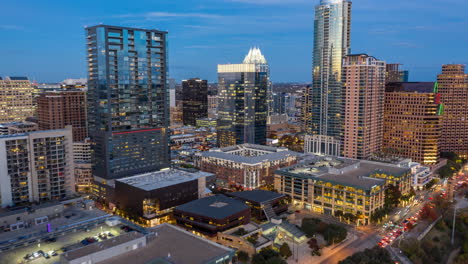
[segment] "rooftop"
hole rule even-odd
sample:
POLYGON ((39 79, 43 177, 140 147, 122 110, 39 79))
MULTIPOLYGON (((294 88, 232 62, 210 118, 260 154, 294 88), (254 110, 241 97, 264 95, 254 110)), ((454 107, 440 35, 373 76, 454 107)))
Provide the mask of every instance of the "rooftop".
POLYGON ((153 172, 139 175, 116 180, 116 182, 120 182, 147 191, 149 191, 161 188, 186 182, 195 180, 199 178, 212 176, 214 174, 200 171, 196 172, 189 172, 175 169, 171 169, 167 170, 153 172))
POLYGON ((80 258, 94 253, 108 249, 127 242, 140 238, 144 237, 144 235, 140 233, 136 232, 129 232, 113 238, 97 243, 92 244, 73 250, 64 253, 64 256, 68 261, 80 258))
POLYGON ((260 203, 264 203, 286 196, 284 195, 279 193, 263 190, 254 190, 250 191, 246 191, 236 192, 227 193, 228 196, 230 196, 238 198, 244 200, 260 203))
POLYGON ((290 156, 300 156, 304 154, 298 152, 290 151, 286 148, 278 148, 260 145, 250 144, 243 144, 239 145, 222 148, 214 148, 207 152, 204 152, 197 154, 203 157, 212 157, 231 161, 239 163, 252 164, 263 163, 261 162, 269 161, 278 160, 286 158, 290 156))
POLYGON ((425 93, 435 93, 437 89, 436 83, 432 82, 391 82, 386 85, 386 92, 406 92, 425 93))
POLYGON ((125 254, 120 255, 99 263, 100 264, 125 264, 129 263, 136 264, 161 263, 184 264, 201 264, 210 263, 234 254, 234 250, 202 238, 175 226, 167 224, 163 224, 149 230, 154 233, 154 237, 148 239, 147 246, 143 248, 135 250, 125 254))
POLYGON ((408 167, 392 164, 377 162, 372 161, 333 157, 318 157, 318 156, 313 159, 293 166, 276 171, 277 174, 318 180, 357 188, 366 190, 370 190, 375 186, 380 186, 385 184, 385 180, 383 179, 374 178, 373 176, 378 173, 382 173, 395 176, 396 177, 400 177, 410 171, 408 167))
POLYGON ((232 198, 222 195, 215 195, 196 200, 176 207, 175 210, 178 210, 202 216, 206 216, 211 218, 220 219, 224 219, 232 215, 233 215, 250 208, 242 202, 232 198))

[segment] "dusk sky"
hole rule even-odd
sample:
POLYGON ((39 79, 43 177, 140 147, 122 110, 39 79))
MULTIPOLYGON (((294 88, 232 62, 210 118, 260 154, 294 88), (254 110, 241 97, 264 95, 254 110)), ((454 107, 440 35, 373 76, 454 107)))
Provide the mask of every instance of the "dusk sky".
MULTIPOLYGON (((311 82, 314 7, 320 0, 111 0, 2 0, 0 22, 0 76, 27 76, 39 82, 58 82, 64 79, 86 77, 85 54, 85 27, 101 23, 113 25, 165 30, 169 32, 169 52, 170 76, 178 80, 199 77, 214 83, 217 79, 217 64, 240 63, 251 46, 259 46, 271 66, 271 77, 274 82, 311 82)), ((351 53, 366 53, 389 63, 401 62, 410 73, 410 81, 434 81, 442 64, 468 64, 468 0, 353 0, 351 53)))

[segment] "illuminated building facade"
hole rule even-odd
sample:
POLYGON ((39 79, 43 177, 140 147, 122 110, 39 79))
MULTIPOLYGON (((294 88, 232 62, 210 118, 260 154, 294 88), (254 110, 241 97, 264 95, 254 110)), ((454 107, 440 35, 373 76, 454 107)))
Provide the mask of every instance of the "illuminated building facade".
POLYGON ((182 100, 183 98, 182 107, 183 117, 182 117, 184 125, 196 126, 196 120, 199 118, 204 118, 208 117, 208 85, 207 80, 202 80, 198 78, 191 79, 182 81, 182 100))
POLYGON ((342 154, 345 157, 359 159, 367 159, 373 154, 381 151, 382 141, 383 117, 383 113, 385 89, 385 63, 365 54, 360 54, 356 55, 349 55, 344 58, 343 71, 343 96, 344 104, 342 116, 343 117, 342 154))
POLYGON ((218 146, 223 147, 247 143, 266 145, 268 105, 267 99, 270 88, 269 71, 269 67, 265 58, 257 48, 254 48, 249 51, 242 64, 234 64, 218 65, 219 90, 218 99, 218 122, 217 126, 218 136, 218 146))
POLYGON ((79 89, 59 89, 61 90, 45 91, 40 94, 36 100, 37 102, 37 110, 39 129, 44 130, 61 129, 68 125, 73 126, 73 140, 76 142, 84 141, 87 136, 86 100, 86 91, 79 89))
POLYGON ((393 63, 391 64, 386 64, 386 83, 395 82, 408 82, 409 78, 409 72, 405 70, 400 70, 400 68, 401 64, 393 63))
POLYGON ((30 82, 27 77, 7 77, 4 79, 0 77, 0 123, 18 122, 25 121, 27 117, 33 117, 35 112, 34 99, 35 89, 30 82))
MULTIPOLYGON (((341 140, 343 120, 342 113, 343 102, 342 95, 342 83, 343 59, 350 51, 351 1, 347 0, 321 0, 320 4, 315 7, 314 35, 313 62, 313 81, 310 98, 311 102, 311 127, 310 132, 314 135, 320 135, 329 137, 331 138, 325 142, 332 145, 335 140, 341 140)), ((329 154, 324 151, 320 151, 320 153, 329 154)), ((323 142, 324 138, 319 138, 323 142)))
POLYGON ((138 175, 130 177, 115 180, 115 184, 114 197, 110 199, 119 208, 130 213, 141 217, 145 220, 147 225, 154 226, 171 220, 174 207, 202 198, 206 196, 207 181, 215 175, 204 172, 197 172, 193 173, 180 170, 172 169, 138 175))
POLYGON ((362 219, 360 224, 369 224, 371 215, 377 210, 383 208, 384 204, 386 186, 391 184, 398 187, 402 194, 406 194, 410 191, 413 178, 411 174, 411 168, 390 164, 361 160, 331 157, 316 157, 315 159, 286 168, 275 171, 275 190, 292 198, 293 205, 318 213, 337 216, 337 212, 361 215, 362 219))
POLYGON ((216 236, 218 232, 223 232, 229 229, 242 225, 248 224, 250 221, 250 209, 246 204, 239 200, 227 197, 221 194, 207 197, 189 202, 185 204, 177 206, 174 210, 174 217, 179 225, 187 229, 212 237, 216 236))
POLYGON ((91 143, 89 139, 84 140, 86 141, 80 142, 74 142, 73 144, 74 154, 75 184, 77 192, 89 193, 93 183, 92 164, 92 156, 91 143))
POLYGON ((429 82, 410 82, 404 83, 399 82, 395 83, 387 83, 386 88, 384 110, 383 144, 382 149, 385 153, 401 157, 410 158, 414 161, 420 163, 427 165, 433 165, 438 162, 439 154, 439 141, 441 134, 441 123, 442 105, 440 105, 440 96, 438 93, 437 83, 429 82))
POLYGON ((101 25, 86 28, 87 37, 88 83, 88 125, 90 137, 93 143, 94 159, 93 175, 105 179, 115 179, 157 170, 168 167, 170 162, 168 140, 169 112, 169 93, 167 87, 167 67, 166 32, 151 30, 101 25))
POLYGON ((439 90, 441 103, 444 108, 442 119, 442 131, 440 143, 440 152, 456 152, 460 157, 468 158, 468 74, 465 73, 465 65, 442 65, 442 73, 438 75, 439 90))
POLYGON ((274 171, 280 168, 290 166, 297 163, 298 157, 302 154, 290 151, 286 148, 277 148, 259 145, 249 144, 233 146, 218 149, 216 148, 206 152, 197 153, 195 157, 195 164, 200 170, 216 174, 218 187, 229 188, 233 186, 240 186, 247 189, 255 189, 267 185, 273 184, 274 171))
POLYGON ((67 126, 65 129, 57 130, 31 132, 11 135, 0 136, 0 193, 1 207, 27 204, 34 202, 42 202, 54 200, 61 200, 69 197, 75 193, 75 185, 73 155, 72 130, 71 126, 67 126))

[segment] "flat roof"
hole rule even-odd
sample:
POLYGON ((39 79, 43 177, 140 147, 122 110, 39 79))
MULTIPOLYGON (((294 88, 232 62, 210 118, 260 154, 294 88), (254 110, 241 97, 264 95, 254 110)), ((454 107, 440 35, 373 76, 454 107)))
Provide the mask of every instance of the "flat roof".
POLYGON ((228 197, 224 195, 215 195, 196 200, 176 207, 175 210, 179 210, 185 212, 216 219, 224 219, 232 215, 233 215, 250 208, 246 204, 238 200, 228 197))
POLYGON ((234 255, 234 250, 197 236, 189 232, 175 226, 168 224, 162 224, 149 230, 155 234, 148 237, 147 246, 112 258, 98 264, 126 264, 130 263, 135 264, 162 263, 185 264, 206 264, 230 256, 234 255))
POLYGON ((167 31, 163 31, 156 29, 150 29, 136 28, 128 27, 116 26, 101 24, 103 25, 97 25, 86 27, 84 28, 86 29, 97 28, 101 27, 113 29, 119 29, 119 30, 123 29, 137 31, 145 31, 161 33, 167 34, 168 33, 167 31))
POLYGON ((309 161, 286 168, 278 170, 274 173, 281 175, 303 178, 329 182, 335 184, 340 184, 366 190, 370 190, 375 186, 381 186, 385 184, 385 180, 373 177, 370 177, 378 173, 382 173, 399 177, 410 171, 410 168, 400 166, 392 164, 363 160, 359 160, 337 157, 316 157, 309 161))
POLYGON ((196 172, 189 172, 181 170, 175 169, 169 169, 171 170, 166 170, 147 173, 130 177, 115 180, 119 182, 147 191, 149 191, 165 187, 182 183, 195 180, 199 178, 212 176, 215 174, 200 171, 196 172))
POLYGON ((286 195, 270 191, 262 190, 254 190, 250 191, 244 191, 227 193, 228 196, 231 196, 239 198, 243 200, 253 201, 254 202, 261 203, 265 203, 285 196, 286 195))
POLYGON ((133 232, 126 233, 119 236, 108 239, 101 242, 96 243, 92 244, 73 250, 67 252, 63 254, 66 259, 70 261, 71 260, 77 259, 91 254, 111 248, 124 243, 144 237, 144 235, 138 232, 133 231, 133 232))
POLYGON ((222 148, 214 148, 209 151, 200 153, 198 154, 204 157, 210 157, 222 159, 231 161, 239 163, 251 164, 255 164, 264 162, 283 159, 290 156, 300 156, 304 154, 292 151, 291 151, 286 148, 278 148, 260 145, 252 144, 244 144, 222 148), (266 154, 255 156, 244 156, 232 153, 240 150, 247 150, 267 152, 266 154))
POLYGON ((425 93, 435 93, 435 82, 391 82, 386 85, 386 92, 406 92, 425 93))

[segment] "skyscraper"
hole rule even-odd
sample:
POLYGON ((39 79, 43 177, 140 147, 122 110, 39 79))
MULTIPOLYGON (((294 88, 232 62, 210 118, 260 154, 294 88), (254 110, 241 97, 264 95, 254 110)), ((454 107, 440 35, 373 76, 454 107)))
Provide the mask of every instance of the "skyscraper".
MULTIPOLYGON (((341 138, 343 121, 342 114, 342 71, 343 59, 350 51, 351 1, 347 0, 321 0, 320 4, 316 6, 315 10, 314 33, 313 66, 313 82, 311 92, 311 125, 310 132, 314 135, 318 135, 317 140, 321 142, 333 144, 336 140, 341 138)), ((325 150, 330 148, 324 146, 325 150)), ((321 151, 324 154, 329 154, 321 151)))
POLYGON ((73 141, 76 142, 83 141, 87 136, 86 100, 86 91, 79 89, 59 89, 61 90, 43 91, 36 100, 37 102, 37 112, 39 129, 44 130, 62 129, 69 125, 73 126, 73 141))
POLYGON ((219 104, 218 105, 218 145, 222 147, 246 143, 261 144, 266 144, 266 128, 268 109, 267 96, 270 87, 269 72, 269 67, 267 61, 258 48, 252 48, 244 60, 242 64, 234 64, 218 65, 219 104))
POLYGON ((0 123, 5 123, 21 121, 25 121, 26 118, 34 116, 35 107, 34 106, 34 100, 35 88, 31 84, 27 77, 7 77, 3 80, 0 76, 0 123))
POLYGON ((94 160, 93 175, 105 179, 114 179, 157 170, 168 167, 170 162, 168 142, 169 110, 169 98, 167 86, 167 65, 166 32, 155 30, 150 30, 102 25, 86 28, 87 37, 88 65, 89 76, 88 81, 88 121, 89 134, 93 142, 94 160))
POLYGON ((365 54, 345 56, 343 67, 343 102, 344 106, 342 115, 343 119, 343 135, 342 139, 343 147, 343 156, 356 159, 367 159, 374 153, 381 152, 382 140, 384 95, 385 89, 385 62, 380 61, 373 57, 365 54))
POLYGON ((182 105, 183 119, 183 124, 185 125, 196 126, 196 120, 199 118, 204 118, 208 117, 208 84, 207 80, 202 80, 198 78, 191 79, 182 81, 182 93, 183 101, 182 105))
POLYGON ((383 146, 382 151, 388 154, 400 157, 411 158, 413 161, 429 165, 437 164, 439 155, 438 142, 441 135, 441 129, 440 116, 442 109, 440 103, 440 97, 437 92, 437 84, 430 82, 410 82, 404 83, 399 82, 395 83, 387 83, 386 88, 384 110, 384 119, 383 146))
POLYGON ((454 152, 463 157, 468 159, 468 74, 465 74, 465 65, 442 65, 442 73, 438 76, 439 92, 441 96, 440 100, 444 107, 444 113, 442 119, 442 131, 440 143, 440 152, 454 152))
POLYGON ((400 70, 400 68, 401 64, 395 63, 391 63, 393 64, 387 64, 386 67, 386 83, 395 82, 408 82, 409 76, 409 72, 406 70, 400 70))

